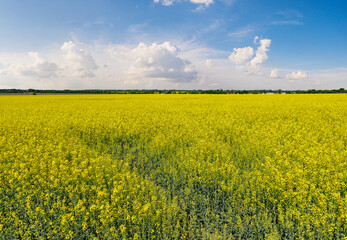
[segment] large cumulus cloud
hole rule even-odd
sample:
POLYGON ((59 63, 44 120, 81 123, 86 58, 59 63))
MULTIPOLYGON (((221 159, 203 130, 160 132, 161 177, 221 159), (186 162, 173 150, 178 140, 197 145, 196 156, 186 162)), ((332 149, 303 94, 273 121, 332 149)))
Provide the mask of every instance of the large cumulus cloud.
MULTIPOLYGON (((251 46, 240 48, 234 48, 234 51, 230 54, 229 59, 231 61, 235 64, 240 65, 244 65, 243 67, 247 68, 250 71, 254 71, 259 70, 262 64, 268 59, 268 55, 267 54, 270 49, 271 41, 270 39, 261 39, 259 42, 259 47, 255 50, 251 46)), ((254 39, 254 43, 256 44, 259 37, 256 36, 254 39)))
POLYGON ((29 52, 28 55, 30 58, 32 63, 28 64, 20 64, 16 66, 12 66, 10 69, 16 74, 20 74, 24 76, 30 77, 45 78, 51 78, 58 77, 59 74, 61 69, 60 69, 56 63, 49 61, 45 58, 41 56, 40 56, 38 52, 29 52))
POLYGON ((70 40, 69 42, 65 42, 61 47, 61 51, 65 52, 64 57, 65 61, 69 64, 66 67, 71 69, 72 73, 73 76, 82 77, 82 78, 87 77, 93 77, 95 76, 94 71, 98 69, 99 68, 91 54, 89 53, 84 49, 80 47, 70 40))
POLYGON ((179 55, 180 49, 169 42, 165 42, 161 44, 155 43, 148 45, 144 43, 141 43, 137 46, 133 48, 128 48, 124 47, 115 49, 112 55, 119 59, 127 59, 131 64, 131 66, 127 72, 130 76, 137 77, 135 76, 150 78, 160 80, 178 82, 191 82, 197 78, 197 72, 189 61, 180 57, 179 55))

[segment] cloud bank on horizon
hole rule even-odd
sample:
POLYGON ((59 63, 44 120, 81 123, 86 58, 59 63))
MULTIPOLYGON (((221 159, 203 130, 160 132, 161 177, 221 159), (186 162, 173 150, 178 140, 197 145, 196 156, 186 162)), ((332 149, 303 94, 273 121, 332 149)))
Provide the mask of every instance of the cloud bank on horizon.
MULTIPOLYGON (((62 35, 61 40, 52 40, 42 32, 34 37, 32 43, 9 41, 4 45, 0 40, 0 88, 79 89, 152 89, 156 88, 177 89, 306 89, 314 88, 321 89, 347 87, 347 61, 342 54, 347 52, 346 47, 330 46, 325 43, 316 48, 312 48, 312 42, 306 43, 292 34, 304 34, 300 28, 305 27, 304 19, 311 17, 299 10, 294 10, 284 5, 272 10, 271 18, 266 22, 245 20, 241 10, 246 11, 242 3, 235 0, 149 0, 140 2, 114 3, 109 6, 104 1, 105 6, 99 6, 101 16, 82 17, 81 23, 70 26, 65 30, 60 26, 59 19, 52 19, 46 24, 34 22, 33 26, 39 26, 44 30, 56 29, 58 38, 62 35), (111 19, 106 7, 118 7, 126 14, 117 19, 111 19), (129 16, 139 12, 144 15, 131 21, 129 16), (283 38, 277 31, 291 32, 283 38), (299 42, 290 42, 290 36, 299 42), (234 13, 233 19, 229 18, 229 13, 234 13), (225 13, 218 12, 222 7, 225 13), (178 16, 172 10, 179 12, 178 16), (176 17, 174 22, 171 18, 176 17)), ((18 21, 15 25, 18 30, 17 38, 23 37, 21 30, 23 23, 18 21)), ((43 22, 42 10, 38 5, 34 10, 43 22)), ((68 1, 62 0, 63 9, 68 6, 68 1)), ((4 1, 10 8, 15 1, 4 1)), ((91 12, 93 8, 91 3, 87 3, 87 7, 91 12)), ((346 31, 335 34, 346 36, 346 31)), ((30 14, 23 11, 24 16, 30 14)), ((339 41, 334 42, 339 46, 339 41)))

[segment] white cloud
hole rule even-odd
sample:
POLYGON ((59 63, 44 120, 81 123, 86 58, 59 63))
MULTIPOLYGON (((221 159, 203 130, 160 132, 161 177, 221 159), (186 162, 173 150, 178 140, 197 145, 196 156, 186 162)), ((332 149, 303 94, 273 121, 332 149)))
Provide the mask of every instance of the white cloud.
POLYGON ((30 64, 24 64, 14 65, 10 67, 11 71, 16 74, 20 74, 24 76, 32 77, 45 78, 50 78, 57 77, 60 71, 60 70, 57 64, 49 61, 39 55, 39 53, 35 52, 29 52, 28 55, 31 59, 34 62, 30 64))
POLYGON ((300 12, 296 10, 288 9, 287 10, 281 11, 276 13, 276 14, 281 16, 287 19, 299 18, 303 18, 303 14, 300 12))
MULTIPOLYGON (((191 3, 196 4, 200 4, 201 6, 200 6, 195 10, 201 10, 205 7, 202 6, 208 7, 209 7, 209 5, 214 3, 214 0, 190 0, 191 3)), ((178 0, 153 0, 154 3, 160 3, 165 6, 169 6, 173 4, 173 3, 177 1, 178 0)))
POLYGON ((288 74, 286 75, 286 79, 290 80, 294 80, 307 79, 308 77, 308 76, 305 72, 299 71, 297 72, 293 72, 290 74, 288 74))
MULTIPOLYGON (((208 47, 196 41, 183 42, 172 39, 172 42, 156 43, 133 45, 96 42, 92 44, 78 43, 73 42, 75 50, 82 49, 84 53, 92 56, 93 62, 97 62, 99 66, 103 66, 94 71, 95 77, 86 79, 83 74, 76 76, 76 65, 66 61, 66 51, 62 51, 59 47, 45 52, 27 54, 19 53, 6 53, 0 52, 0 88, 22 88, 59 89, 142 89, 146 88, 155 89, 209 89, 213 88, 234 89, 310 89, 315 88, 328 89, 345 87, 347 82, 347 69, 330 69, 323 71, 299 71, 291 69, 280 69, 271 73, 274 68, 267 68, 261 65, 254 69, 249 67, 252 56, 245 61, 243 65, 231 66, 230 60, 226 58, 227 52, 208 47), (54 64, 52 68, 45 67, 45 62, 52 63, 50 59, 54 59, 54 64), (285 79, 288 72, 287 80, 279 81, 282 72, 285 79), (34 73, 21 73, 30 69, 35 69, 34 73), (53 71, 45 71, 41 69, 53 69, 53 71), (56 65, 58 70, 54 72, 55 66, 56 65)), ((267 44, 258 43, 267 49, 267 44)), ((66 44, 67 49, 70 44, 66 44)))
POLYGON ((113 56, 117 59, 126 59, 130 62, 131 66, 127 73, 134 78, 139 77, 143 77, 160 80, 178 82, 189 82, 197 79, 197 72, 188 60, 183 59, 178 55, 181 50, 169 42, 165 42, 161 44, 154 43, 150 45, 140 43, 136 48, 118 47, 113 52, 113 56))
POLYGON ((196 7, 196 9, 192 11, 195 12, 200 12, 204 10, 205 10, 206 6, 202 5, 198 5, 200 6, 196 7))
POLYGON ((270 49, 269 48, 271 44, 271 40, 269 39, 261 39, 260 41, 260 45, 257 49, 255 57, 250 61, 249 66, 252 68, 257 68, 264 62, 268 59, 267 53, 270 49))
POLYGON ((234 48, 234 51, 230 54, 229 59, 231 61, 236 64, 243 64, 252 57, 254 53, 254 49, 251 47, 246 47, 242 48, 234 48))
POLYGON ((216 30, 220 25, 220 21, 218 20, 214 20, 213 23, 204 28, 197 32, 200 34, 202 34, 212 32, 216 30))
POLYGON ((255 32, 256 28, 255 26, 249 25, 248 26, 240 28, 234 31, 229 33, 228 36, 229 37, 235 39, 240 39, 248 37, 255 32))
POLYGON ((95 62, 94 58, 84 49, 77 45, 71 41, 64 43, 61 48, 62 51, 65 52, 64 58, 68 64, 68 65, 64 67, 71 69, 74 76, 81 77, 93 77, 95 76, 94 71, 99 68, 95 62))
POLYGON ((214 0, 190 0, 191 3, 198 4, 203 4, 207 7, 211 4, 215 3, 214 2, 214 0))
POLYGON ((214 65, 214 63, 212 59, 206 59, 206 65, 208 68, 212 68, 214 65))
POLYGON ((142 32, 145 27, 147 27, 147 23, 143 23, 139 24, 133 24, 128 27, 128 32, 130 33, 137 34, 142 32))
POLYGON ((174 0, 153 0, 154 3, 158 3, 160 2, 163 4, 161 5, 168 6, 169 6, 173 4, 174 0))
POLYGON ((256 45, 259 39, 259 36, 255 36, 253 41, 254 45, 256 45))
POLYGON ((274 21, 273 20, 272 25, 302 25, 304 24, 300 21, 296 20, 283 20, 279 21, 274 21))
POLYGON ((272 69, 270 73, 270 77, 273 78, 279 78, 278 73, 278 69, 272 69))
POLYGON ((299 12, 295 10, 284 10, 286 11, 277 12, 276 14, 278 19, 272 22, 271 24, 274 25, 280 25, 278 26, 285 25, 303 25, 302 19, 303 17, 303 15, 299 12))
POLYGON ((10 73, 9 70, 9 66, 3 65, 5 64, 0 63, 0 76, 5 76, 9 74, 10 73))
MULTIPOLYGON (((255 75, 262 76, 264 75, 263 68, 261 68, 262 63, 268 59, 267 53, 271 44, 271 39, 262 39, 259 41, 259 45, 255 53, 254 57, 254 49, 250 46, 242 48, 234 48, 234 50, 229 56, 229 60, 238 65, 236 68, 243 71, 247 75, 255 75)), ((259 37, 255 36, 253 40, 254 44, 257 44, 259 37)))

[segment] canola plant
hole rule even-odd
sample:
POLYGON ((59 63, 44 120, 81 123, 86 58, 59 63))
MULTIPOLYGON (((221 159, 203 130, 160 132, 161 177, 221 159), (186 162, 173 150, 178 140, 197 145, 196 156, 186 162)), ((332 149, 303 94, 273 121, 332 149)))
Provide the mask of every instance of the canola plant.
POLYGON ((0 96, 0 239, 346 239, 347 235, 347 124, 347 94, 330 95, 112 95, 0 96))

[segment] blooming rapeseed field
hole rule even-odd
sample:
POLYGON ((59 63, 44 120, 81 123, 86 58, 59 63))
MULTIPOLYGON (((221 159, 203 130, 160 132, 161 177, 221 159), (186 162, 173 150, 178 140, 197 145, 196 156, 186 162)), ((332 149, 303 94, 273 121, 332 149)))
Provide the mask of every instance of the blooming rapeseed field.
POLYGON ((347 239, 347 130, 347 94, 334 95, 80 95, 42 96, 0 96, 0 239, 254 239, 347 239))

